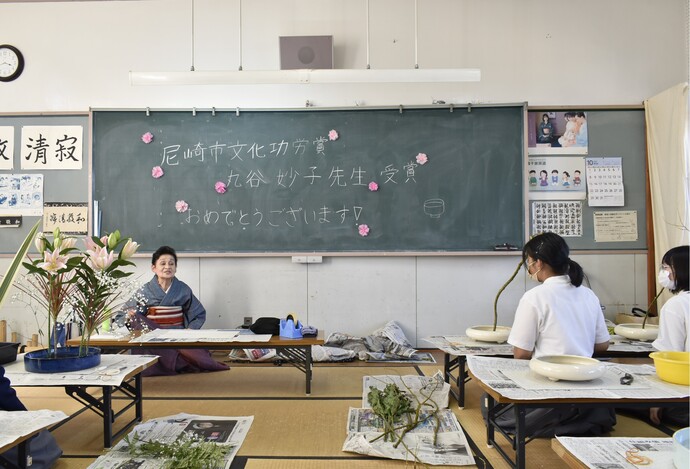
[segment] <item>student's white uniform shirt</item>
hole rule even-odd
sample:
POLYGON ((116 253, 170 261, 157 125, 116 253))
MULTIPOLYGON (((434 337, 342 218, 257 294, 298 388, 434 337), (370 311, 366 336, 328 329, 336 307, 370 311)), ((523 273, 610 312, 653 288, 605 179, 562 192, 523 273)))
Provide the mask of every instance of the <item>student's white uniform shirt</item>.
POLYGON ((658 337, 652 344, 657 350, 672 351, 690 351, 690 345, 688 333, 688 329, 690 326, 690 292, 683 291, 671 298, 665 303, 660 312, 660 320, 658 337))
POLYGON ((568 354, 591 357, 594 350, 594 344, 608 341, 610 336, 606 327, 599 300, 591 290, 583 286, 575 287, 571 284, 569 275, 549 277, 540 285, 526 292, 520 300, 508 341, 512 345, 528 351, 534 351, 533 357, 568 354))

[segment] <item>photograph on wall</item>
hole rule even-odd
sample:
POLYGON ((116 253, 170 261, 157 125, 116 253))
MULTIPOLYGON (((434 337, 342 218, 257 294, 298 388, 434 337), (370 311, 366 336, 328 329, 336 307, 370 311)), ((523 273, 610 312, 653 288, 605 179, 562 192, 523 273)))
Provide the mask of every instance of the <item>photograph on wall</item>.
POLYGON ((46 202, 44 205, 43 228, 43 232, 53 232, 55 228, 59 228, 62 233, 73 235, 86 235, 88 232, 88 203, 70 203, 46 202))
POLYGON ((42 174, 0 174, 0 213, 8 213, 29 216, 40 216, 43 212, 43 192, 44 178, 42 174))
POLYGON ((10 126, 0 126, 0 170, 11 170, 15 167, 13 165, 14 157, 13 159, 14 143, 14 127, 10 126))
POLYGON ((588 133, 586 112, 582 111, 529 111, 528 116, 528 155, 572 154, 576 155, 588 153, 588 133))
POLYGON ((45 125, 43 126, 23 126, 21 133, 21 170, 27 170, 82 170, 83 126, 55 126, 45 125))
POLYGON ((585 174, 585 158, 574 156, 569 157, 561 156, 529 156, 527 166, 527 177, 526 184, 529 189, 529 198, 535 200, 559 199, 578 200, 585 200, 587 192, 587 184, 585 174))
POLYGON ((539 234, 545 232, 553 232, 563 237, 582 237, 583 230, 582 215, 582 201, 540 201, 532 203, 532 235, 539 234))

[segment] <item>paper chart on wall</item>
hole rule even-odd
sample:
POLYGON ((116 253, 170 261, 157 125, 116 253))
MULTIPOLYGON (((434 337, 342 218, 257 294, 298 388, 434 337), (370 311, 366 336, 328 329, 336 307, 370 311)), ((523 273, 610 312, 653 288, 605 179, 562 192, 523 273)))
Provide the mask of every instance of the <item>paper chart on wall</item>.
POLYGON ((28 216, 40 216, 43 214, 44 188, 44 176, 41 174, 2 174, 0 177, 0 214, 14 214, 28 216))
POLYGON ((14 152, 14 127, 10 126, 0 126, 0 170, 12 170, 14 167, 14 160, 13 156, 14 152))

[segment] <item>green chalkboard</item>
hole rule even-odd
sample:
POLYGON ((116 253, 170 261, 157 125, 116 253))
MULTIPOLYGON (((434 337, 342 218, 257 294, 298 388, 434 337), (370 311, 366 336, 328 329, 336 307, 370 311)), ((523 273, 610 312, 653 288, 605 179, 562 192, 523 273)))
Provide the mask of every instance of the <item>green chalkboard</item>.
POLYGON ((471 251, 492 250, 494 245, 504 243, 522 245, 524 236, 523 180, 522 176, 524 106, 457 108, 413 108, 256 111, 132 111, 101 110, 92 112, 93 197, 102 209, 102 232, 117 228, 135 238, 146 252, 168 243, 183 252, 382 252, 471 251), (152 178, 152 167, 161 166, 164 176, 152 178), (189 209, 181 213, 176 210, 176 202, 185 201, 189 209), (214 189, 217 182, 225 183, 227 191, 221 195, 214 189), (150 132, 154 141, 144 143, 141 135, 150 132), (425 165, 416 160, 420 152, 428 156, 425 165), (369 227, 368 236, 360 236, 361 224, 369 227), (370 181, 378 184, 378 191, 369 190, 370 181), (336 140, 328 137, 332 129, 338 133, 336 140))

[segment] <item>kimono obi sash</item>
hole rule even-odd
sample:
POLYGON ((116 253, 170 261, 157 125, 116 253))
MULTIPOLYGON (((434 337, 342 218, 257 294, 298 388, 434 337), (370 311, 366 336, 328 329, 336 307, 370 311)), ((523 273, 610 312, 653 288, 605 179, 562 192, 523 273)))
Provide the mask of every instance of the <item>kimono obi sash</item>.
POLYGON ((163 328, 176 327, 183 327, 184 323, 184 318, 181 306, 152 306, 148 308, 147 317, 163 328))

